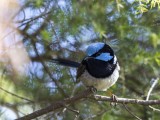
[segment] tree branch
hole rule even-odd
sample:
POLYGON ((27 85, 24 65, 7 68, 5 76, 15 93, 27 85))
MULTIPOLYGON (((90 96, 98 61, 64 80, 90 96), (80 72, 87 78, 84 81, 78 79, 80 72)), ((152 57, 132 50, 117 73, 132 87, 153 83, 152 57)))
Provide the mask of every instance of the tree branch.
POLYGON ((116 98, 116 100, 114 100, 110 97, 98 95, 95 95, 94 98, 91 98, 96 100, 99 101, 106 101, 119 103, 128 104, 132 104, 147 105, 156 105, 160 104, 160 100, 147 100, 149 101, 143 100, 134 99, 124 98, 116 98))
POLYGON ((92 89, 90 89, 90 88, 80 93, 73 97, 62 100, 54 103, 47 107, 36 111, 23 117, 16 119, 17 120, 30 120, 45 114, 49 113, 49 112, 57 110, 57 109, 65 107, 67 104, 71 104, 74 103, 79 100, 83 98, 85 98, 92 94, 92 92, 93 94, 92 89))
POLYGON ((113 100, 112 97, 103 96, 99 95, 90 96, 93 92, 91 88, 88 89, 78 94, 73 97, 62 100, 54 103, 47 107, 36 111, 23 117, 16 119, 17 120, 28 120, 33 119, 40 116, 56 110, 60 108, 64 108, 67 105, 72 104, 84 98, 88 98, 93 99, 97 101, 101 101, 112 102, 126 104, 132 104, 147 105, 145 106, 150 105, 156 105, 160 104, 160 100, 140 100, 136 99, 122 98, 116 98, 116 100, 113 100))

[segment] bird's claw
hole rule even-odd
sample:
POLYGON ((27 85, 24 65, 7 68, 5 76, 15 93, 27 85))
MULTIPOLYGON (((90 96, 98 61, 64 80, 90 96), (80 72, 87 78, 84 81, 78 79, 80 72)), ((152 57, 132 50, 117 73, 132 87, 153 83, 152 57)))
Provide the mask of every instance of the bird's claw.
POLYGON ((95 87, 91 86, 89 86, 89 87, 93 94, 97 92, 97 89, 95 87))
POLYGON ((113 94, 112 94, 111 98, 113 102, 110 103, 110 105, 116 107, 117 103, 118 99, 117 101, 117 96, 113 94))

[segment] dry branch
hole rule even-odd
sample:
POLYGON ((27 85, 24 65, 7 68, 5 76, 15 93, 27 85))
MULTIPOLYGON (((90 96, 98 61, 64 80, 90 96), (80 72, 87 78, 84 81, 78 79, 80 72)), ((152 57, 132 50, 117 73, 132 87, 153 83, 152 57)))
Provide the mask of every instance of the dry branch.
POLYGON ((147 100, 149 101, 145 100, 132 99, 128 98, 116 98, 116 100, 114 100, 110 97, 98 95, 95 95, 94 98, 95 100, 100 101, 106 101, 119 103, 128 104, 132 104, 147 105, 156 105, 160 104, 160 100, 147 100))
POLYGON ((17 120, 30 120, 45 114, 49 113, 49 112, 57 110, 57 109, 65 107, 67 104, 71 104, 74 103, 79 100, 83 98, 85 98, 92 94, 92 92, 93 94, 92 89, 88 89, 80 93, 73 97, 62 100, 54 103, 47 107, 34 112, 23 117, 16 119, 17 120))
POLYGON ((90 88, 70 98, 65 99, 54 103, 47 107, 34 112, 23 117, 16 119, 19 120, 30 120, 40 116, 46 114, 50 112, 52 112, 60 108, 65 108, 66 105, 72 104, 84 98, 88 98, 93 99, 97 101, 115 102, 118 103, 127 104, 131 104, 148 105, 156 105, 160 104, 160 100, 140 100, 136 99, 122 98, 116 98, 116 100, 112 100, 114 99, 111 97, 103 96, 99 95, 89 96, 93 93, 92 88, 91 90, 90 88))

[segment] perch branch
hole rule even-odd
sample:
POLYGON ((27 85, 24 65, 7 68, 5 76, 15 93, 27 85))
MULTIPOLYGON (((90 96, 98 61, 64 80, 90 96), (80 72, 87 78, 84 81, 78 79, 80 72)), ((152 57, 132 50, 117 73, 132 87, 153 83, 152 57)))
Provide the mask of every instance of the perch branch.
POLYGON ((38 117, 42 115, 46 114, 50 112, 52 112, 60 108, 65 108, 66 105, 69 105, 74 103, 84 98, 95 99, 93 100, 100 101, 113 102, 125 104, 132 104, 147 105, 145 106, 150 105, 157 105, 159 104, 160 106, 160 100, 140 100, 136 99, 122 98, 118 98, 117 96, 116 100, 114 100, 110 97, 98 95, 91 96, 89 96, 93 93, 91 89, 90 88, 70 98, 65 99, 54 103, 49 106, 42 109, 38 110, 23 117, 16 119, 19 120, 30 120, 38 117))
POLYGON ((56 110, 60 108, 62 108, 69 104, 71 104, 83 98, 85 98, 92 94, 93 93, 91 89, 90 88, 80 93, 73 97, 62 100, 54 103, 47 107, 36 111, 23 117, 22 117, 15 120, 30 120, 40 116, 56 110))
POLYGON ((95 95, 94 98, 91 99, 94 99, 98 101, 104 101, 113 102, 127 104, 132 104, 147 105, 156 105, 160 104, 160 100, 147 100, 149 101, 143 100, 134 99, 126 98, 118 98, 117 96, 116 100, 114 100, 110 97, 107 96, 95 95))

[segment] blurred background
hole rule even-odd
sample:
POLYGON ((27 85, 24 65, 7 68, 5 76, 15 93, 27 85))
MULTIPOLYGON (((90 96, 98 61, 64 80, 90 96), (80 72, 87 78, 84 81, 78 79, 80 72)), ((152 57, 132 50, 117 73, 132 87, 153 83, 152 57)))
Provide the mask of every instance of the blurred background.
MULTIPOLYGON (((0 3, 0 118, 3 120, 11 120, 23 116, 32 112, 43 108, 49 105, 55 101, 62 100, 65 98, 70 97, 85 89, 86 88, 76 83, 76 69, 69 67, 59 65, 51 62, 50 59, 59 57, 81 62, 81 61, 85 55, 84 53, 86 48, 90 43, 97 42, 104 42, 108 44, 114 49, 121 67, 120 77, 116 84, 108 90, 110 91, 119 97, 139 99, 145 99, 154 79, 159 78, 160 74, 160 14, 159 7, 160 2, 157 0, 100 0, 19 0, 1 0, 0 3)), ((123 119, 135 120, 135 118, 126 110, 122 104, 118 104, 116 107, 110 106, 110 102, 96 102, 88 99, 86 100, 82 100, 69 106, 72 109, 79 110, 80 113, 77 119, 80 120, 125 120, 123 119)), ((159 120, 160 116, 159 112, 154 111, 147 106, 127 104, 127 108, 143 120, 159 120)), ((49 113, 38 118, 38 120, 71 120, 75 119, 75 113, 67 109, 61 109, 57 111, 49 113)), ((160 87, 158 83, 155 87, 149 99, 160 99, 160 87)), ((99 95, 107 95, 107 92, 100 92, 99 95)), ((158 105, 154 107, 160 108, 158 105)))

